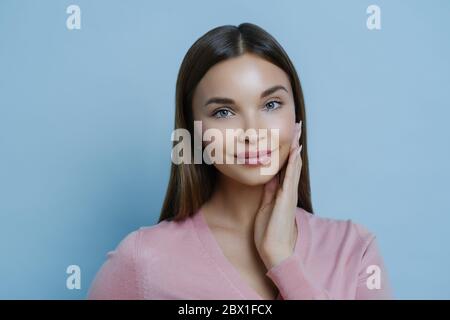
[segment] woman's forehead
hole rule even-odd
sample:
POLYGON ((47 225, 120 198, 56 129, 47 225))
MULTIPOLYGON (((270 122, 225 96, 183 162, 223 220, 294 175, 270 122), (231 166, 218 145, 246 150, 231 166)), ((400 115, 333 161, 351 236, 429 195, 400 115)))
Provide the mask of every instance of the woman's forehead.
POLYGON ((281 85, 285 87, 290 91, 290 85, 288 76, 282 69, 262 58, 253 54, 245 54, 238 57, 225 60, 215 65, 209 70, 198 84, 196 92, 199 98, 206 99, 211 96, 238 97, 242 95, 258 98, 263 91, 269 88, 277 85, 281 85))

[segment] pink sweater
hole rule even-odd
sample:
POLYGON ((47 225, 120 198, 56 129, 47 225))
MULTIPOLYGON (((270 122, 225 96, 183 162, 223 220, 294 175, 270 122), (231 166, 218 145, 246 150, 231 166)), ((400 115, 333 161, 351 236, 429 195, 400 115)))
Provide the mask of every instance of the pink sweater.
MULTIPOLYGON (((115 250, 108 252, 106 261, 96 275, 88 294, 88 299, 246 299, 259 300, 263 299, 244 279, 222 252, 200 209, 192 216, 180 222, 166 221, 134 231, 124 238, 115 250)), ((309 213, 303 209, 297 207, 296 218, 298 229, 298 235, 294 253, 277 265, 268 270, 266 274, 279 289, 278 299, 391 299, 392 295, 386 270, 376 242, 375 236, 360 225, 351 222, 318 217, 309 213)))

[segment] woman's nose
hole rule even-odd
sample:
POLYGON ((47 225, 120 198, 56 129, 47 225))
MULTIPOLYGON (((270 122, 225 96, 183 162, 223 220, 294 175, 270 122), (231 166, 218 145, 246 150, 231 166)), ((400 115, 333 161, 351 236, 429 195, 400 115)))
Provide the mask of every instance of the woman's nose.
POLYGON ((243 143, 256 144, 256 143, 258 140, 258 133, 256 129, 254 128, 250 130, 248 130, 244 129, 244 130, 240 136, 239 137, 239 142, 243 143))
POLYGON ((250 119, 246 120, 242 129, 243 129, 242 133, 239 137, 239 141, 242 143, 256 144, 261 138, 265 138, 263 137, 266 135, 262 134, 260 138, 260 133, 263 133, 264 129, 266 128, 265 125, 259 122, 253 117, 250 119))

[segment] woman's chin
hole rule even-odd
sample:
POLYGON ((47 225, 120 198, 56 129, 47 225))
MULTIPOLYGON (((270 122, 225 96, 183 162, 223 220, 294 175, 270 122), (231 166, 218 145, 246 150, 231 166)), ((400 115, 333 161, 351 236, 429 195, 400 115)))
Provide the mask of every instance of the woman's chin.
POLYGON ((233 172, 229 172, 227 175, 231 178, 242 184, 250 186, 254 186, 263 185, 270 181, 277 173, 278 171, 271 174, 261 174, 261 167, 246 167, 247 168, 238 169, 233 172))

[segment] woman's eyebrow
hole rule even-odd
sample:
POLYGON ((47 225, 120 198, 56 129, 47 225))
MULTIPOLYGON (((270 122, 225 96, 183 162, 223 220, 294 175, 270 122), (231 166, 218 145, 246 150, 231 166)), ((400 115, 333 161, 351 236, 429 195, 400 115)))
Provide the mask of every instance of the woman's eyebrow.
MULTIPOLYGON (((204 106, 205 107, 209 104, 214 104, 212 103, 221 104, 235 104, 234 100, 229 98, 219 97, 215 97, 208 99, 204 106)), ((287 92, 289 91, 283 86, 281 85, 276 85, 267 89, 262 92, 260 97, 263 98, 279 90, 283 90, 287 92)))
POLYGON ((212 98, 210 98, 204 105, 205 108, 208 104, 218 103, 216 104, 233 104, 235 103, 234 100, 228 98, 214 97, 212 98))
POLYGON ((284 86, 280 85, 276 85, 263 91, 261 95, 261 98, 263 98, 279 90, 283 90, 287 92, 288 94, 288 91, 284 86))

